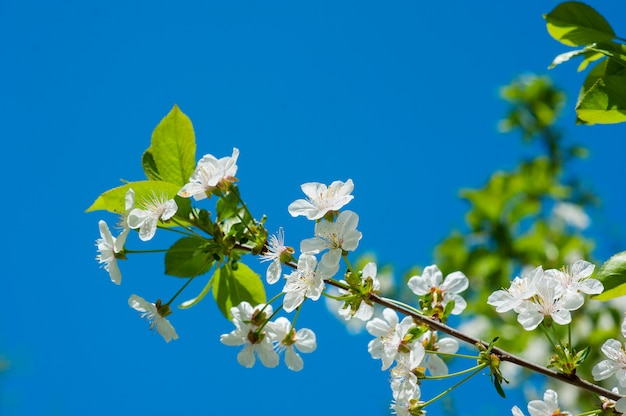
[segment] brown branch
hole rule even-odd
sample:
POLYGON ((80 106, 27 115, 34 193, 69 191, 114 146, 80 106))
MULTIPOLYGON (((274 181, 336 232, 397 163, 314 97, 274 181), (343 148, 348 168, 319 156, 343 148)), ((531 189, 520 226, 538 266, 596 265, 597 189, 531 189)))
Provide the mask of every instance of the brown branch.
MULTIPOLYGON (((616 401, 622 398, 622 396, 602 387, 587 381, 575 375, 566 375, 526 360, 497 347, 492 347, 491 352, 497 355, 501 361, 509 362, 532 371, 585 390, 589 391, 616 401)), ((433 329, 447 334, 455 338, 475 346, 481 344, 487 349, 490 344, 461 332, 440 322, 419 314, 411 310, 390 301, 374 293, 370 292, 368 298, 372 302, 391 309, 406 316, 411 316, 414 320, 423 324, 433 329)), ((328 284, 346 290, 350 289, 348 286, 334 280, 324 280, 328 284)), ((286 265, 295 269, 297 265, 293 263, 287 263, 286 265)))
MULTIPOLYGON (((582 379, 575 375, 570 376, 547 368, 537 364, 533 363, 497 347, 492 347, 491 352, 497 355, 501 361, 506 361, 528 369, 532 371, 608 398, 612 400, 618 400, 623 397, 611 391, 582 379)), ((369 293, 369 301, 391 309, 406 316, 411 316, 414 320, 427 326, 434 330, 440 331, 460 340, 475 346, 481 344, 487 349, 490 344, 461 332, 440 322, 419 314, 411 310, 390 301, 374 293, 369 293)), ((348 288, 334 281, 326 280, 325 282, 336 287, 343 289, 348 288)))

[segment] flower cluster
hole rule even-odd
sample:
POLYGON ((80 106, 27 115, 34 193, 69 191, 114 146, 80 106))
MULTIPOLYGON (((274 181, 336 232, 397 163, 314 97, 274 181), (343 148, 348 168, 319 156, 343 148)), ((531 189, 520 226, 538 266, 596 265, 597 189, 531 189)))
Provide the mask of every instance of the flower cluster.
MULTIPOLYGON (((135 191, 129 187, 125 196, 125 209, 121 216, 120 223, 122 230, 118 237, 114 237, 105 221, 99 220, 100 238, 95 241, 99 253, 96 258, 109 273, 111 280, 116 284, 120 285, 122 278, 117 260, 126 258, 127 252, 124 247, 129 233, 131 229, 138 230, 139 240, 148 241, 153 238, 159 225, 167 223, 174 218, 178 210, 175 200, 162 193, 158 194, 155 192, 143 198, 139 207, 135 207, 135 191)), ((193 197, 197 200, 205 198, 236 180, 234 176, 237 170, 236 162, 239 152, 235 147, 232 157, 218 159, 211 155, 206 155, 199 161, 196 169, 187 184, 180 189, 178 195, 185 198, 193 197)), ((140 316, 148 320, 150 324, 150 329, 154 329, 168 342, 179 337, 173 327, 165 317, 172 313, 169 305, 173 299, 166 304, 161 304, 160 299, 155 303, 151 303, 133 293, 128 301, 130 307, 140 312, 140 316)))
MULTIPOLYGON (((238 279, 261 279, 256 273, 235 272, 243 268, 242 253, 258 255, 261 262, 270 262, 264 277, 268 284, 283 283, 280 293, 266 302, 264 292, 257 298, 243 290, 219 306, 235 327, 233 331, 220 335, 223 345, 241 347, 236 358, 243 367, 252 368, 258 358, 265 367, 277 367, 282 354, 288 370, 299 371, 305 367, 301 354, 315 351, 317 344, 315 332, 306 328, 296 329, 296 322, 305 301, 318 301, 323 295, 340 302, 336 313, 345 320, 359 320, 373 338, 366 347, 372 358, 381 360, 381 370, 389 371, 392 396, 391 411, 399 415, 423 415, 428 401, 422 401, 421 382, 426 379, 449 376, 445 356, 458 355, 459 343, 455 338, 442 337, 433 328, 454 335, 445 325, 450 316, 462 314, 468 304, 461 294, 469 287, 469 279, 460 271, 444 275, 437 265, 431 265, 407 279, 407 287, 417 298, 414 306, 381 297, 377 264, 371 261, 354 268, 347 257, 358 248, 363 234, 357 230, 360 217, 353 211, 341 209, 354 198, 352 179, 325 184, 313 182, 301 186, 306 198, 293 201, 287 208, 292 217, 303 216, 314 222, 313 236, 300 241, 297 259, 293 247, 286 245, 283 228, 269 238, 262 221, 254 220, 243 202, 235 185, 239 150, 234 147, 232 156, 219 159, 209 154, 199 160, 188 182, 175 190, 178 202, 161 189, 148 194, 145 187, 136 188, 142 196, 137 203, 135 191, 127 184, 123 209, 116 205, 115 212, 121 213, 119 234, 115 237, 104 220, 99 222, 100 238, 96 240, 97 260, 109 274, 111 281, 119 285, 122 279, 118 261, 135 252, 125 247, 130 231, 137 230, 140 241, 152 240, 158 228, 179 227, 176 231, 185 235, 166 256, 172 275, 190 278, 168 302, 150 302, 133 293, 127 301, 167 343, 179 336, 167 318, 172 312, 171 303, 197 275, 204 274, 215 264, 216 272, 199 296, 182 304, 183 309, 201 300, 210 289, 228 292, 238 279), (218 196, 214 220, 209 211, 193 208, 179 198, 203 199, 218 196), (293 319, 277 315, 281 311, 288 314, 295 312, 293 319), (328 285, 339 291, 336 296, 327 292, 328 285), (375 303, 387 306, 381 310, 375 310, 375 303), (345 268, 340 277, 335 278, 344 264, 345 268), (292 270, 283 273, 284 266, 292 270)), ((492 292, 487 301, 499 314, 514 310, 520 323, 527 332, 542 326, 551 342, 558 338, 554 324, 567 325, 572 322, 572 312, 584 306, 584 295, 600 294, 604 289, 601 281, 591 278, 595 265, 579 259, 569 267, 545 270, 540 266, 524 272, 511 281, 509 288, 492 292)), ((601 348, 607 358, 594 366, 592 376, 599 381, 615 376, 618 384, 613 391, 626 388, 626 344, 611 338, 601 348)), ((589 350, 575 351, 569 344, 552 343, 558 351, 549 364, 563 374, 574 376, 577 367, 587 356, 589 350)), ((451 376, 488 369, 499 393, 502 377, 497 366, 504 356, 477 340, 478 348, 484 347, 477 358, 478 366, 451 376)), ((528 402, 530 416, 566 416, 571 414, 559 409, 557 392, 547 389, 542 400, 528 402)), ((626 414, 626 399, 614 400, 603 398, 602 408, 626 414)), ((513 416, 524 416, 516 405, 512 410, 513 416)), ((626 323, 622 322, 622 335, 626 338, 626 323)), ((193 162, 186 170, 191 173, 193 162)))
POLYGON ((509 288, 496 291, 489 296, 488 304, 494 306, 497 312, 501 313, 513 310, 518 314, 517 321, 528 331, 535 329, 542 323, 549 327, 552 322, 565 326, 571 322, 571 312, 580 308, 584 303, 583 294, 600 294, 603 290, 603 286, 598 280, 590 278, 595 266, 584 260, 578 260, 569 268, 544 270, 540 266, 514 279, 509 288))
POLYGON ((232 320, 236 328, 231 332, 220 337, 222 343, 229 346, 244 346, 237 356, 238 363, 250 369, 254 365, 258 356, 263 365, 270 368, 276 367, 279 362, 279 352, 285 352, 285 363, 290 370, 299 371, 303 368, 303 361, 298 352, 307 353, 313 352, 316 348, 316 339, 313 331, 306 329, 295 330, 287 318, 279 317, 274 321, 270 321, 273 311, 272 306, 263 304, 253 306, 244 301, 235 307, 231 308, 232 320))

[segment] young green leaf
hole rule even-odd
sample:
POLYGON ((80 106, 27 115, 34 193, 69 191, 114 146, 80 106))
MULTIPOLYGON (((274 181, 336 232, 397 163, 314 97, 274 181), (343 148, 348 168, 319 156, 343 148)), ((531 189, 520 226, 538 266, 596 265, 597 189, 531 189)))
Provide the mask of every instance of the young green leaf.
POLYGON ((150 146, 144 154, 142 162, 146 176, 150 179, 158 177, 165 181, 179 185, 183 185, 187 183, 196 166, 195 154, 196 150, 195 137, 192 124, 189 118, 175 104, 171 111, 162 119, 153 132, 150 146))
POLYGON ((607 260, 597 272, 595 278, 599 280, 604 286, 604 290, 601 294, 591 297, 594 299, 604 301, 626 295, 626 251, 624 251, 616 254, 607 260))
POLYGON ((256 305, 261 303, 265 303, 266 299, 265 291, 263 283, 259 275, 252 271, 249 267, 242 263, 239 263, 236 271, 228 264, 221 267, 214 275, 215 280, 213 286, 213 295, 219 308, 227 319, 232 320, 230 309, 243 301, 247 301, 252 305, 256 305))
POLYGON ((569 46, 582 46, 604 41, 610 41, 615 38, 615 33, 607 21, 596 11, 591 7, 583 3, 574 1, 564 2, 555 7, 552 11, 544 16, 547 22, 547 29, 549 33, 553 38, 562 43, 569 46))
POLYGON ((149 198, 155 193, 158 195, 163 195, 169 199, 175 197, 181 186, 172 183, 161 181, 138 181, 136 182, 129 182, 121 186, 109 190, 100 195, 86 211, 89 212, 99 210, 105 210, 110 212, 122 214, 125 210, 125 196, 128 189, 131 188, 135 191, 135 205, 140 207, 144 198, 149 198))

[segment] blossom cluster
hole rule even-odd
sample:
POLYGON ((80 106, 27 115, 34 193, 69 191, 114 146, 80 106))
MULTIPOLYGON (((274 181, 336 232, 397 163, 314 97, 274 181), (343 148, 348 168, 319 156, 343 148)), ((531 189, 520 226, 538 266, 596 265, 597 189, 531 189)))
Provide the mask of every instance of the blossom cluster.
MULTIPOLYGON (((314 222, 313 236, 300 241, 297 261, 294 248, 286 244, 283 228, 266 240, 267 233, 263 234, 258 254, 261 261, 270 263, 265 274, 266 283, 273 285, 282 282, 281 292, 267 303, 253 304, 245 300, 227 310, 235 329, 219 338, 224 345, 242 347, 236 359, 243 367, 254 367, 257 358, 265 367, 277 367, 282 353, 287 369, 301 371, 305 365, 300 354, 313 352, 317 346, 316 334, 308 328, 295 329, 298 314, 306 300, 317 301, 324 295, 339 301, 338 315, 347 321, 360 321, 373 338, 366 347, 372 358, 381 360, 381 370, 389 371, 392 396, 391 411, 399 415, 422 415, 427 402, 421 399, 421 383, 425 378, 448 376, 448 368, 444 358, 457 353, 460 344, 453 338, 442 337, 416 315, 444 324, 451 315, 460 315, 468 305, 462 294, 469 286, 468 278, 460 271, 444 275, 437 265, 431 265, 407 280, 407 287, 416 297, 416 307, 387 299, 385 305, 398 305, 377 310, 374 306, 381 287, 376 263, 370 261, 358 270, 348 260, 349 253, 356 251, 363 234, 357 230, 359 215, 343 207, 353 199, 354 183, 349 179, 327 185, 315 182, 306 183, 301 186, 306 198, 296 200, 287 207, 293 217, 302 216, 314 222), (339 290, 337 297, 328 293, 327 284, 339 290), (277 315, 280 310, 288 314, 296 311, 294 319, 277 315), (344 260, 345 270, 336 278, 344 260), (397 311, 404 312, 406 316, 400 320, 397 311), (291 268, 285 274, 283 267, 291 268)), ((540 326, 567 325, 572 322, 572 312, 584 306, 584 296, 602 293, 603 283, 591 277, 595 266, 584 260, 578 260, 569 267, 545 270, 540 266, 526 271, 511 281, 509 288, 494 291, 486 301, 499 313, 516 311, 518 322, 529 332, 540 326)), ((117 262, 129 253, 125 246, 130 230, 137 230, 140 241, 149 241, 154 237, 158 228, 178 224, 176 215, 179 208, 175 199, 154 192, 138 202, 132 188, 128 188, 118 227, 122 230, 115 237, 105 221, 99 221, 100 238, 96 240, 97 259, 115 284, 121 284, 122 276, 117 262)), ((209 154, 201 158, 189 180, 177 193, 177 197, 201 200, 216 195, 221 197, 233 191, 239 150, 235 148, 231 156, 219 159, 209 154)), ((166 342, 177 339, 178 334, 167 318, 172 312, 170 305, 180 291, 164 304, 159 298, 154 304, 135 294, 131 295, 128 302, 166 342)), ((626 343, 610 338, 601 348, 607 358, 593 368, 593 379, 600 381, 615 375, 618 384, 615 391, 626 388, 626 343)), ((546 390, 543 400, 533 400, 527 405, 531 416, 570 415, 559 409, 557 392, 546 390)), ((611 401, 603 400, 603 407, 626 413, 626 399, 611 401)), ((524 413, 517 406, 512 409, 513 416, 520 416, 524 413)), ((626 319, 622 325, 622 334, 626 339, 626 319)))
MULTIPOLYGON (((116 260, 125 258, 125 242, 131 229, 138 230, 140 240, 149 241, 154 237, 159 224, 165 224, 173 218, 178 210, 178 206, 173 198, 168 198, 164 195, 153 192, 150 196, 146 197, 136 206, 135 191, 130 187, 125 194, 125 210, 122 214, 118 225, 122 230, 118 236, 114 237, 105 221, 99 220, 100 238, 95 241, 99 253, 96 258, 109 274, 111 281, 121 285, 122 277, 116 260)), ((234 147, 232 156, 218 159, 211 155, 205 155, 199 162, 188 183, 181 188, 177 195, 186 198, 193 197, 200 200, 224 187, 236 180, 238 149, 234 147)), ((162 305, 160 299, 155 303, 148 302, 144 298, 133 294, 129 299, 129 306, 138 311, 141 317, 147 319, 150 324, 150 329, 154 329, 168 342, 179 337, 171 324, 165 317, 171 314, 170 302, 162 305)))
POLYGON ((279 362, 279 352, 285 352, 285 363, 290 370, 299 371, 303 368, 303 361, 298 352, 307 353, 313 352, 316 348, 316 336, 310 329, 295 330, 289 320, 283 317, 279 317, 274 321, 270 321, 273 311, 272 305, 263 304, 252 306, 245 301, 230 309, 236 329, 229 333, 221 335, 220 341, 229 346, 244 346, 237 356, 238 363, 248 368, 254 366, 257 355, 264 366, 271 368, 276 367, 279 362))
POLYGON ((495 291, 488 297, 488 304, 494 306, 497 312, 501 313, 513 310, 518 314, 517 321, 528 331, 535 329, 542 323, 546 323, 547 327, 552 322, 565 326, 571 322, 571 312, 580 308, 584 303, 583 294, 600 294, 603 290, 603 285, 597 280, 590 277, 595 267, 592 263, 582 260, 578 260, 569 268, 544 270, 539 266, 513 280, 509 288, 495 291))

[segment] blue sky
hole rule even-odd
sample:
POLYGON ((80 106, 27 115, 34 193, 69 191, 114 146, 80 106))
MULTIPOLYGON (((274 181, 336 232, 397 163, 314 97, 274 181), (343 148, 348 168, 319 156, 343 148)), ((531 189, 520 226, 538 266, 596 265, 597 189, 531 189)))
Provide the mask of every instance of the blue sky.
MULTIPOLYGON (((236 350, 220 344, 219 335, 233 329, 209 300, 170 317, 181 338, 166 345, 126 304, 133 292, 148 298, 167 297, 178 288, 181 281, 163 274, 161 256, 137 256, 122 264, 123 284, 115 287, 94 259, 98 219, 116 220, 105 212, 83 212, 100 193, 126 180, 142 180, 141 154, 149 145, 151 131, 176 103, 193 121, 199 154, 230 155, 234 146, 241 150, 238 175, 241 192, 255 216, 267 215, 270 232, 283 225, 288 243, 295 245, 312 234, 312 223, 288 216, 287 205, 301 196, 300 183, 353 179, 355 198, 348 207, 360 214, 361 253, 372 252, 401 271, 415 264, 430 265, 433 247, 454 228, 462 228, 465 206, 456 195, 461 187, 480 187, 494 170, 511 168, 529 152, 516 136, 498 134, 497 124, 507 107, 498 97, 498 88, 524 72, 545 73, 554 56, 568 49, 548 36, 542 16, 558 2, 375 2, 371 1, 317 2, 253 1, 211 2, 77 2, 5 1, 0 3, 0 30, 3 65, 1 112, 3 147, 0 168, 7 192, 1 207, 5 242, 2 249, 4 309, 0 322, 0 351, 11 363, 0 387, 0 412, 7 415, 150 414, 287 414, 385 414, 391 396, 386 375, 367 352, 368 335, 349 336, 321 303, 308 305, 298 322, 316 331, 319 350, 305 357, 305 370, 295 374, 286 369, 242 368, 236 362, 236 350)), ((596 258, 603 259, 624 247, 624 126, 574 126, 573 104, 584 75, 576 73, 575 63, 548 72, 569 97, 562 124, 569 138, 590 148, 590 158, 574 166, 605 203, 592 213, 592 234, 600 237, 596 258)), ((486 379, 461 389, 458 414, 495 414, 522 402, 501 400, 495 395, 479 409, 462 404, 488 387, 486 379)), ((624 38, 624 2, 591 2, 624 38)), ((190 297, 203 286, 199 283, 188 288, 190 297)))

